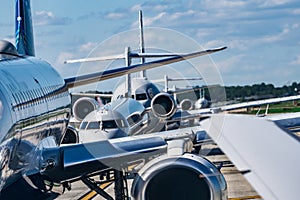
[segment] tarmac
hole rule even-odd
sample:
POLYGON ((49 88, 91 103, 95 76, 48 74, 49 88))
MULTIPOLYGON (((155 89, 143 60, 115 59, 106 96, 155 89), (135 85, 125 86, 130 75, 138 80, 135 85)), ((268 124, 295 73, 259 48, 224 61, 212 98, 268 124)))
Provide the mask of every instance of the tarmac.
MULTIPOLYGON (((221 150, 215 145, 210 144, 202 146, 202 150, 200 151, 200 155, 205 157, 218 166, 222 161, 224 166, 220 169, 225 178, 227 183, 228 195, 228 199, 231 200, 262 199, 258 194, 243 176, 236 168, 221 150)), ((72 184, 71 187, 72 189, 69 191, 65 191, 63 194, 53 198, 48 199, 64 200, 68 199, 69 200, 81 199, 82 200, 87 200, 91 199, 96 200, 100 200, 105 199, 99 195, 94 191, 90 190, 83 182, 79 181, 72 184)), ((107 188, 104 190, 114 198, 114 184, 101 185, 100 188, 107 188)), ((132 180, 128 180, 129 191, 129 195, 130 192, 132 180)), ((62 191, 58 191, 59 193, 62 191)))

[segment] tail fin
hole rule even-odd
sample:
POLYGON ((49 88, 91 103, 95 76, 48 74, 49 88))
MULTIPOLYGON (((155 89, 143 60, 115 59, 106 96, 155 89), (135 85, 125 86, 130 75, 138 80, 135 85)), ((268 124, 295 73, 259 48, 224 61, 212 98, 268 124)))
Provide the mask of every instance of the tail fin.
POLYGON ((24 55, 33 56, 35 55, 34 44, 33 33, 32 22, 30 4, 30 0, 16 0, 16 34, 16 47, 19 54, 24 55))

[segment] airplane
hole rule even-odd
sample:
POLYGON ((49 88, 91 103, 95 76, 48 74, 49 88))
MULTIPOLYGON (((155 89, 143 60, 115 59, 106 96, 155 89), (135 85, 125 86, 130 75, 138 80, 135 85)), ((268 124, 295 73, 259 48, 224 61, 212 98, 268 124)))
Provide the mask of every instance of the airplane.
MULTIPOLYGON (((76 100, 72 107, 72 113, 74 117, 72 122, 76 128, 80 123, 78 137, 81 142, 88 141, 96 141, 99 139, 108 139, 116 137, 122 137, 126 135, 133 135, 153 132, 163 130, 167 124, 164 120, 165 116, 161 116, 152 106, 153 102, 163 99, 168 102, 169 106, 164 108, 170 110, 168 114, 167 114, 169 118, 177 112, 176 104, 177 100, 176 95, 182 92, 191 91, 191 89, 188 89, 172 91, 168 89, 168 81, 197 80, 202 80, 202 78, 188 78, 172 79, 165 76, 163 80, 165 81, 165 89, 162 93, 157 86, 146 77, 146 72, 144 69, 139 77, 132 78, 128 76, 126 77, 126 81, 118 86, 115 90, 112 95, 106 94, 71 93, 72 95, 81 96, 85 96, 76 100), (114 121, 114 116, 118 116, 118 121, 121 115, 125 124, 118 128, 116 120, 112 127, 105 127, 105 132, 103 126, 99 129, 101 124, 106 124, 114 121), (95 101, 95 98, 102 98, 100 97, 111 98, 112 106, 106 106, 99 100, 95 101), (139 119, 148 118, 143 120, 138 120, 133 123, 128 124, 128 119, 131 120, 132 115, 137 116, 137 112, 140 115, 139 119), (135 102, 129 99, 120 101, 121 98, 124 98, 130 94, 132 99, 136 100, 138 102, 135 102), (124 112, 119 112, 120 108, 125 107, 130 104, 130 111, 123 109, 124 112), (91 126, 97 122, 98 126, 91 126), (144 105, 144 109, 141 108, 140 104, 144 105), (173 99, 169 94, 173 94, 173 99)), ((141 63, 145 63, 145 57, 155 57, 170 56, 170 54, 145 54, 145 50, 143 24, 142 11, 139 12, 140 48, 140 53, 144 54, 141 58, 141 63)), ((91 62, 115 59, 121 59, 130 60, 131 58, 126 58, 127 51, 124 56, 120 55, 83 59, 68 60, 64 63, 91 62)), ((185 99, 181 101, 179 106, 182 111, 191 109, 193 106, 191 100, 185 99)), ((181 116, 181 112, 176 115, 181 116)))
MULTIPOLYGON (((151 200, 153 197, 171 195, 160 190, 164 185, 151 183, 159 179, 167 183, 173 182, 176 174, 177 190, 172 192, 172 197, 180 198, 184 195, 209 199, 224 199, 226 194, 226 184, 222 175, 212 163, 205 159, 185 152, 189 150, 189 141, 194 137, 194 133, 189 129, 172 132, 168 131, 140 137, 129 137, 83 144, 65 144, 75 142, 69 140, 73 130, 67 127, 70 117, 70 105, 71 101, 69 89, 73 87, 87 84, 120 76, 127 74, 145 70, 220 51, 226 48, 220 48, 181 55, 173 55, 163 59, 75 77, 64 78, 47 62, 35 57, 34 44, 29 0, 16 0, 16 47, 9 42, 1 40, 0 45, 0 135, 1 139, 0 150, 0 198, 4 199, 19 198, 45 198, 55 182, 62 183, 64 187, 69 188, 69 182, 80 180, 89 187, 94 189, 101 195, 108 199, 112 199, 91 180, 90 175, 101 174, 113 171, 116 176, 123 177, 122 166, 140 159, 147 161, 154 156, 158 159, 153 159, 141 170, 145 174, 136 175, 134 188, 136 199, 144 199, 146 194, 151 200), (167 155, 169 148, 172 156, 167 155), (200 193, 198 188, 202 188, 200 193)), ((124 197, 124 187, 120 186, 120 179, 115 178, 116 188, 116 200, 124 197)), ((142 56, 138 52, 135 56, 142 56)))
POLYGON ((121 137, 157 132, 179 128, 177 121, 170 121, 176 113, 181 120, 182 112, 178 113, 177 103, 171 95, 167 93, 157 93, 151 100, 150 104, 147 108, 143 102, 145 102, 145 98, 142 99, 142 102, 132 98, 120 97, 110 103, 91 112, 83 119, 79 127, 78 134, 79 140, 81 143, 121 137))
POLYGON ((104 106, 89 113, 82 121, 79 127, 78 134, 79 142, 82 143, 104 140, 140 134, 147 131, 144 129, 147 127, 149 119, 148 113, 143 105, 139 102, 131 98, 120 98, 104 106))

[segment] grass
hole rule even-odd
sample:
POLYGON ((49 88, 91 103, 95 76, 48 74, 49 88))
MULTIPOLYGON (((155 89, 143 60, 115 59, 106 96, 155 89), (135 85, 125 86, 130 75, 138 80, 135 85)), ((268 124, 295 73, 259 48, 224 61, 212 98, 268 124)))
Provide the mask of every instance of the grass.
MULTIPOLYGON (((295 105, 293 101, 287 101, 289 102, 285 102, 274 104, 270 104, 269 107, 268 112, 269 114, 284 113, 300 112, 300 104, 295 105)), ((250 110, 252 111, 249 112, 239 112, 237 113, 252 114, 257 114, 259 107, 257 107, 250 110)), ((263 105, 261 110, 260 110, 259 114, 264 114, 266 110, 266 105, 263 105)))

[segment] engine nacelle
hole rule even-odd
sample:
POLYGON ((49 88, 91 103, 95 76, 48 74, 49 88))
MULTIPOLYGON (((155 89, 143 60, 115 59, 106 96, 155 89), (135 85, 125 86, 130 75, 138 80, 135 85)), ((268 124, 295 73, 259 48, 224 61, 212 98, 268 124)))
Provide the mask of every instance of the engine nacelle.
POLYGON ((180 104, 180 108, 183 110, 191 110, 193 107, 193 102, 192 101, 188 99, 183 99, 185 100, 182 100, 180 104))
POLYGON ((164 155, 153 160, 146 164, 139 172, 133 183, 131 192, 134 199, 139 200, 173 199, 171 200, 191 199, 220 200, 227 199, 227 186, 224 177, 214 165, 206 159, 192 154, 185 154, 181 156, 170 156, 164 155))
POLYGON ((159 93, 152 99, 151 104, 152 111, 155 116, 159 118, 166 119, 173 116, 175 114, 177 107, 177 105, 175 101, 171 95, 166 93, 159 93))
POLYGON ((88 114, 94 110, 98 108, 99 105, 98 105, 97 101, 92 98, 88 97, 81 97, 83 98, 79 98, 73 105, 72 110, 74 116, 78 121, 82 121, 87 115, 88 114))

